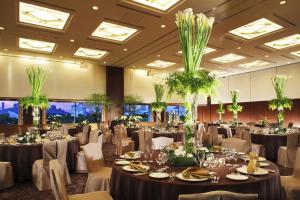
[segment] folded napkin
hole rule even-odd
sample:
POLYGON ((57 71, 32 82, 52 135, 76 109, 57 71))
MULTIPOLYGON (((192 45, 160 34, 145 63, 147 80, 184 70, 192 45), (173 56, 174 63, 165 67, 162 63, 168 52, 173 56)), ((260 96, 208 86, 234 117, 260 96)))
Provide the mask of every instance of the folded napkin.
POLYGON ((182 172, 183 177, 186 178, 193 178, 191 177, 200 178, 209 178, 210 176, 209 171, 203 168, 197 167, 190 167, 186 169, 182 172))
POLYGON ((131 158, 132 158, 136 155, 135 154, 134 152, 129 152, 125 153, 125 155, 131 158))
POLYGON ((134 163, 130 163, 129 166, 130 168, 136 170, 140 172, 146 173, 147 171, 145 168, 145 167, 146 166, 141 163, 136 164, 134 163))

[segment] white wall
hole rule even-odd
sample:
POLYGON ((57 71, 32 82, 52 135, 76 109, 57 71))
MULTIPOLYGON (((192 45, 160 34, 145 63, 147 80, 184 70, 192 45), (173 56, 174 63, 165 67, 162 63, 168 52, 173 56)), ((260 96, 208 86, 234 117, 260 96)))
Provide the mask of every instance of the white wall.
POLYGON ((96 92, 105 93, 106 89, 106 78, 105 67, 88 64, 83 64, 84 68, 80 68, 80 65, 60 62, 41 60, 37 61, 33 59, 27 58, 8 56, 0 56, 0 97, 21 97, 31 95, 31 92, 26 73, 26 69, 28 65, 38 63, 48 68, 48 76, 44 87, 42 91, 48 98, 61 99, 83 99, 87 98, 89 94, 96 92))
POLYGON ((273 68, 241 74, 227 77, 220 79, 221 85, 218 89, 218 96, 213 99, 212 103, 218 103, 219 100, 225 103, 231 103, 230 94, 230 90, 239 90, 240 92, 239 102, 265 101, 275 98, 275 93, 274 89, 272 85, 271 78, 277 74, 286 75, 290 76, 289 77, 285 95, 290 98, 300 98, 300 63, 294 64, 273 68))

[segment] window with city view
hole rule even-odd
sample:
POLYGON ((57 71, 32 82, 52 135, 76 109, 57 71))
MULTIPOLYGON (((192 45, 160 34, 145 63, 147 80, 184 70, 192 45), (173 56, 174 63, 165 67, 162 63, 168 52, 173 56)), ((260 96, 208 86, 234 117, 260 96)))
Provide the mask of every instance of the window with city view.
POLYGON ((84 102, 77 102, 76 105, 76 123, 84 120, 88 120, 89 122, 94 123, 98 121, 101 121, 102 110, 102 106, 100 105, 98 108, 98 114, 96 111, 96 107, 94 106, 88 105, 84 102))
POLYGON ((6 100, 0 100, 0 124, 18 124, 18 101, 6 100))
POLYGON ((129 116, 140 116, 142 117, 142 121, 147 122, 147 121, 151 121, 152 117, 151 116, 151 109, 150 105, 144 104, 127 104, 125 105, 124 106, 124 115, 129 116))
POLYGON ((166 107, 166 111, 167 121, 169 120, 169 115, 172 114, 176 116, 178 116, 178 120, 181 121, 185 120, 184 119, 185 110, 184 106, 176 105, 169 105, 166 107))

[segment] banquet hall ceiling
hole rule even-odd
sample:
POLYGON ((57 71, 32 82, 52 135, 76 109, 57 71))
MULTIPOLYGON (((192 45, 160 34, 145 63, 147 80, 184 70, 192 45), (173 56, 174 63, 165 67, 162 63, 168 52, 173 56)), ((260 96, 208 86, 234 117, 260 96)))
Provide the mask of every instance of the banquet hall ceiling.
POLYGON ((295 63, 300 62, 300 57, 290 53, 300 51, 300 45, 282 49, 275 49, 267 47, 265 43, 300 33, 300 14, 298 10, 300 6, 300 0, 286 0, 283 5, 281 0, 182 0, 166 12, 154 10, 143 6, 130 3, 131 0, 45 0, 34 1, 22 0, 24 2, 62 11, 71 14, 64 30, 56 30, 27 25, 19 22, 18 14, 19 10, 19 0, 0 0, 0 53, 4 54, 23 55, 59 60, 73 60, 81 62, 95 62, 102 65, 113 66, 151 69, 146 65, 156 60, 162 60, 177 63, 171 66, 155 71, 164 72, 173 71, 182 67, 181 56, 177 53, 180 49, 177 29, 174 22, 176 11, 192 8, 196 14, 202 12, 209 16, 215 16, 215 22, 208 46, 217 50, 204 56, 201 66, 212 71, 218 71, 221 76, 295 63), (231 35, 229 31, 262 18, 267 19, 283 27, 274 32, 252 39, 244 39, 231 35), (102 21, 110 22, 129 27, 137 30, 133 35, 123 42, 118 42, 100 39, 91 36, 102 21), (22 50, 17 46, 19 37, 55 43, 55 48, 51 54, 39 53, 22 50), (85 48, 103 50, 109 52, 98 60, 75 58, 74 54, 80 48, 85 48), (222 64, 211 60, 230 53, 237 54, 246 58, 233 62, 222 64), (238 66, 258 60, 269 64, 259 67, 245 68, 238 66), (97 6, 99 10, 94 10, 92 6, 97 6))

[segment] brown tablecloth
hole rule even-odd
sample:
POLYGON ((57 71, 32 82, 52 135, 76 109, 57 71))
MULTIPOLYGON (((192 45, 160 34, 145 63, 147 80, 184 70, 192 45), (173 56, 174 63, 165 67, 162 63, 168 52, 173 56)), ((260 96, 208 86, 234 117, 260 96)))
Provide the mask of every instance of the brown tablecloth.
POLYGON ((282 146, 286 146, 287 144, 287 136, 285 135, 264 134, 258 134, 252 133, 251 136, 251 142, 253 143, 260 144, 264 145, 265 149, 266 157, 267 159, 273 161, 277 161, 277 156, 279 147, 282 146))
MULTIPOLYGON (((32 166, 35 161, 43 158, 43 151, 42 144, 29 144, 31 145, 23 144, 16 145, 4 144, 0 144, 0 161, 4 161, 11 162, 13 169, 13 173, 15 181, 20 182, 32 179, 32 166)), ((67 157, 66 161, 68 168, 71 172, 75 171, 75 166, 76 156, 80 146, 78 140, 72 140, 68 142, 67 157)))
MULTIPOLYGON (((68 134, 71 136, 73 136, 79 132, 78 129, 79 128, 74 127, 73 128, 69 128, 68 130, 68 134)), ((40 131, 40 135, 47 133, 47 131, 51 131, 51 129, 47 129, 43 128, 38 131, 40 131)))
MULTIPOLYGON (((260 200, 279 200, 283 199, 283 193, 281 189, 280 178, 278 167, 274 164, 270 162, 271 165, 267 168, 276 170, 276 173, 269 173, 268 175, 260 176, 249 176, 249 179, 245 181, 233 181, 226 178, 225 175, 229 173, 229 167, 224 166, 224 167, 215 168, 214 170, 221 178, 218 184, 212 184, 210 180, 202 182, 187 182, 176 179, 175 181, 170 183, 167 179, 159 180, 148 177, 148 175, 136 176, 131 173, 123 171, 120 166, 113 165, 110 187, 110 192, 114 200, 178 200, 178 194, 184 194, 201 193, 218 190, 222 190, 240 193, 251 193, 258 194, 260 200)), ((167 173, 171 171, 180 172, 185 168, 171 168, 167 169, 167 173)))

